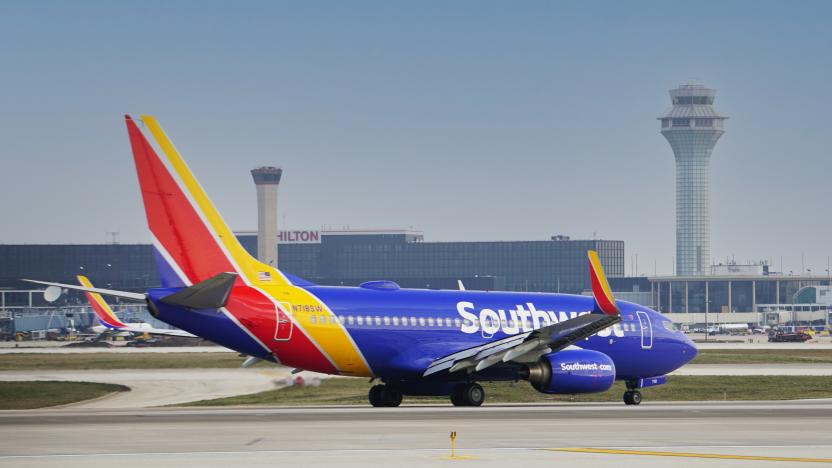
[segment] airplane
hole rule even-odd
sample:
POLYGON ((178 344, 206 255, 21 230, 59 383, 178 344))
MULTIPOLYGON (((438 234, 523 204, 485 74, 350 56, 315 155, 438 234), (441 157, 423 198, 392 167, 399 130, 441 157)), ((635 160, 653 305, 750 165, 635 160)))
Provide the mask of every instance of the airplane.
MULTIPOLYGON (((119 320, 107 302, 102 297, 99 293, 87 291, 83 291, 99 323, 100 324, 91 328, 95 333, 126 332, 140 334, 149 334, 182 337, 196 337, 192 334, 181 330, 153 328, 149 323, 125 323, 119 320)), ((89 288, 95 288, 85 275, 77 275, 77 278, 82 286, 89 288)))
POLYGON ((126 123, 161 285, 142 294, 38 281, 42 284, 144 301, 153 316, 176 327, 246 355, 299 369, 381 381, 369 389, 368 402, 375 407, 396 407, 404 396, 447 396, 454 406, 480 406, 486 397, 480 381, 525 381, 544 394, 581 394, 607 391, 616 380, 625 381, 624 404, 637 406, 642 400, 640 389, 665 383, 667 374, 692 360, 698 352, 694 344, 666 317, 646 307, 614 299, 596 251, 587 252, 592 296, 546 293, 402 289, 393 281, 368 281, 357 287, 320 286, 259 262, 242 247, 156 119, 146 114, 135 120, 127 114, 126 123))

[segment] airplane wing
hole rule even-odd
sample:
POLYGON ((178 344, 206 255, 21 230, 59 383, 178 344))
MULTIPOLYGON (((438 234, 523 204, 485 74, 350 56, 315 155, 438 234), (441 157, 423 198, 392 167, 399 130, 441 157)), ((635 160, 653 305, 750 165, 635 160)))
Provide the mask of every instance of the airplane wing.
POLYGON ((114 290, 97 288, 90 286, 82 286, 71 284, 58 283, 27 279, 22 279, 22 281, 49 286, 51 288, 69 289, 106 295, 141 301, 145 301, 146 297, 145 294, 114 290))
POLYGON ((521 333, 456 352, 433 361, 422 375, 427 376, 443 371, 451 373, 464 370, 471 372, 480 371, 498 363, 512 362, 534 362, 542 355, 559 351, 620 321, 620 314, 614 300, 595 251, 588 252, 592 288, 595 301, 595 308, 591 313, 582 315, 569 320, 543 327, 534 331, 521 333))
POLYGON ((174 329, 161 329, 149 327, 141 327, 123 323, 115 314, 109 305, 106 303, 98 292, 94 292, 95 288, 86 276, 78 275, 77 277, 80 283, 85 289, 82 289, 93 310, 102 326, 114 331, 124 331, 141 334, 145 333, 157 335, 184 337, 194 337, 196 336, 182 330, 174 329))

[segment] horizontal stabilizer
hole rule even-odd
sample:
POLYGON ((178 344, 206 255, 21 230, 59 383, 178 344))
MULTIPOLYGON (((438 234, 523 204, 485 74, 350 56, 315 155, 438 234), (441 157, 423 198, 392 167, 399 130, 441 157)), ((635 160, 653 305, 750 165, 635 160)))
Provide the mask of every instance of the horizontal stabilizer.
POLYGON ((232 288, 237 278, 237 273, 225 272, 227 273, 221 273, 206 280, 172 294, 161 299, 163 303, 195 309, 218 309, 225 306, 227 302, 232 288))

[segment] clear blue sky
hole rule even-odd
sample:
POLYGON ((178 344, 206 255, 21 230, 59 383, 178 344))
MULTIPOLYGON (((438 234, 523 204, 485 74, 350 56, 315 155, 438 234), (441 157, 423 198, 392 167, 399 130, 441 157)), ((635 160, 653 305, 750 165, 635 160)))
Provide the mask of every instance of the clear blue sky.
POLYGON ((674 251, 674 161, 655 119, 669 107, 668 89, 693 78, 717 89, 717 108, 731 118, 712 158, 712 254, 717 259, 783 259, 786 269, 801 270, 801 253, 812 271, 823 272, 832 249, 830 126, 832 58, 832 2, 665 2, 342 2, 62 2, 0 2, 0 143, 0 243, 105 243, 107 231, 120 231, 122 243, 149 241, 121 115, 152 113, 161 121, 233 229, 256 227, 254 188, 247 170, 258 165, 281 165, 286 171, 281 190, 281 219, 288 228, 350 227, 412 227, 425 231, 426 240, 490 240, 545 239, 555 233, 625 240, 628 259, 638 253, 641 273, 670 273, 674 251))

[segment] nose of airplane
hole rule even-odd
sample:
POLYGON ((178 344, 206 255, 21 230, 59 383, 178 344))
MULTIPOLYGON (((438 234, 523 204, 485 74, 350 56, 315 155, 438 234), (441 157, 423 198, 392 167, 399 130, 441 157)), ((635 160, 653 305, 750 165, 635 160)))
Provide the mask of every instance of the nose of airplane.
POLYGON ((685 364, 691 361, 696 357, 698 353, 698 349, 693 341, 685 335, 681 335, 682 347, 682 351, 683 361, 680 366, 685 364))

